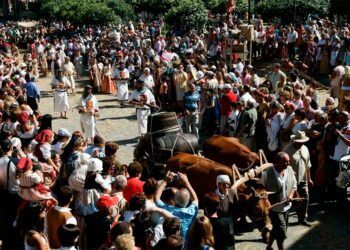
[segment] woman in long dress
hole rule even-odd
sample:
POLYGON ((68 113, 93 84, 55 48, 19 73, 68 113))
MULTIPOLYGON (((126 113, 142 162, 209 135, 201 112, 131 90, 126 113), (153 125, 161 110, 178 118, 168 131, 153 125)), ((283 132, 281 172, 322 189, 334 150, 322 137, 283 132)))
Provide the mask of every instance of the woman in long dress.
POLYGON ((98 92, 101 92, 101 74, 99 66, 95 57, 94 59, 92 59, 91 71, 91 75, 93 83, 93 85, 94 89, 98 92))
POLYGON ((62 70, 58 70, 56 75, 53 79, 51 83, 52 89, 54 89, 54 112, 60 112, 61 119, 62 118, 67 118, 67 110, 69 110, 69 106, 67 90, 71 87, 70 82, 66 77, 62 77, 62 70))
POLYGON ((80 100, 80 104, 79 111, 81 115, 80 121, 81 123, 81 129, 87 142, 90 137, 92 143, 93 142, 93 138, 96 134, 96 122, 95 117, 98 111, 98 103, 97 99, 92 93, 92 86, 90 85, 86 85, 84 91, 82 98, 80 100))
POLYGON ((102 83, 103 89, 102 87, 102 92, 107 94, 111 94, 115 93, 115 87, 114 80, 113 82, 111 75, 112 77, 111 66, 110 61, 107 59, 106 58, 103 69, 102 83))

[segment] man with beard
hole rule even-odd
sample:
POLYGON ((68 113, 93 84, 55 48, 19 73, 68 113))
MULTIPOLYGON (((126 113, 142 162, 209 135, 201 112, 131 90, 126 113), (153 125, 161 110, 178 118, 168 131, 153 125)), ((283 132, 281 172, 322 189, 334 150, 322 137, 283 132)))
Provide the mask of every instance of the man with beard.
POLYGON ((151 107, 156 107, 155 98, 151 91, 148 88, 144 87, 144 82, 141 80, 137 80, 136 84, 136 88, 132 93, 129 98, 129 103, 135 105, 136 109, 137 120, 138 124, 138 128, 140 136, 142 136, 147 133, 147 123, 148 117, 151 113, 151 107))

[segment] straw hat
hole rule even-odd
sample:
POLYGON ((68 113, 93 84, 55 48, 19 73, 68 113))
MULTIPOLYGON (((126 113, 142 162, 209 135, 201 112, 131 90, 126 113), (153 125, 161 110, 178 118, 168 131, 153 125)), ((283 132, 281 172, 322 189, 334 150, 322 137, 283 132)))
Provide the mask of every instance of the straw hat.
POLYGON ((298 131, 296 135, 292 135, 291 138, 292 142, 300 143, 304 143, 308 141, 309 141, 309 137, 307 137, 304 131, 298 131))

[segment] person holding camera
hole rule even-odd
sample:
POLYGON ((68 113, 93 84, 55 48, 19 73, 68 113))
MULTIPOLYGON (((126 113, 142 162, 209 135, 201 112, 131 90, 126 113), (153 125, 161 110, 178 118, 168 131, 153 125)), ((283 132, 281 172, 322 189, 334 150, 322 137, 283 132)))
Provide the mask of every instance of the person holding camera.
POLYGON ((181 235, 187 242, 187 236, 189 229, 197 215, 198 211, 198 198, 188 179, 186 174, 178 173, 168 172, 165 178, 159 186, 156 192, 155 197, 156 204, 157 206, 166 210, 179 219, 181 223, 181 235), (161 199, 162 194, 167 185, 174 181, 178 181, 185 186, 177 191, 174 198, 175 202, 175 206, 169 205, 164 203, 161 199))

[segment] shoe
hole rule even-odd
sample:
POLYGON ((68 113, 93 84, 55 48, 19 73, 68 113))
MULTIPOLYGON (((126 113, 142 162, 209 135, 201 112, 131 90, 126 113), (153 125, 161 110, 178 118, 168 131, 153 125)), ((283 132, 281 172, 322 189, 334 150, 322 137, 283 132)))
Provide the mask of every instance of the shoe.
POLYGON ((312 224, 308 222, 305 220, 301 221, 299 221, 299 225, 302 225, 308 227, 312 227, 312 224))

